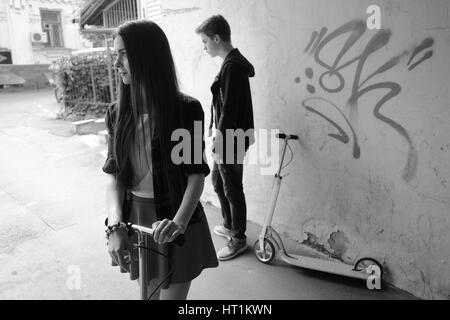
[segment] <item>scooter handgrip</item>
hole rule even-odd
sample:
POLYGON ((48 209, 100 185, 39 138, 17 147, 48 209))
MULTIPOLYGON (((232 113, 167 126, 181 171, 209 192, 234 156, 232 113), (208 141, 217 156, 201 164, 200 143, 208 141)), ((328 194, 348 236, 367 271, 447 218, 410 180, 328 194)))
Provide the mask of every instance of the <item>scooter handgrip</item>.
MULTIPOLYGON (((152 237, 153 235, 154 229, 148 228, 142 226, 134 225, 130 223, 128 223, 129 230, 129 234, 130 236, 135 232, 137 231, 147 235, 148 236, 152 237)), ((184 244, 185 239, 183 234, 180 234, 177 238, 172 241, 173 242, 178 245, 181 246, 184 244)))

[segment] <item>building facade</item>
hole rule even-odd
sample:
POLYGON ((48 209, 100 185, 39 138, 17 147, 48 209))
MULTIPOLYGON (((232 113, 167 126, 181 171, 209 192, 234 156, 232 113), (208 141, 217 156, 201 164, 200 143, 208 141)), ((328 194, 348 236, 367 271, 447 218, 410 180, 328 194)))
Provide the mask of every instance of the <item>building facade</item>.
POLYGON ((79 19, 80 9, 85 1, 79 0, 0 0, 0 64, 28 65, 43 64, 49 64, 61 55, 68 54, 72 51, 91 47, 90 42, 82 39, 79 29, 79 19))

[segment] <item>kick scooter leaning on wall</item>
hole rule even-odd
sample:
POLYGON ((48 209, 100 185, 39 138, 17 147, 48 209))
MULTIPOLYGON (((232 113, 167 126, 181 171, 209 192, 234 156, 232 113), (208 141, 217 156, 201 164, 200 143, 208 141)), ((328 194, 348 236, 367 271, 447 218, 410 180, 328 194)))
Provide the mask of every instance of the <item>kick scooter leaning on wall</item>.
POLYGON ((300 267, 363 280, 367 283, 376 276, 381 284, 382 270, 381 264, 373 258, 366 257, 358 259, 354 265, 351 265, 341 262, 292 254, 287 252, 280 236, 271 225, 281 185, 282 179, 281 171, 290 164, 290 160, 287 165, 283 166, 286 150, 289 146, 292 155, 292 150, 289 145, 289 140, 299 140, 297 135, 277 134, 276 137, 283 140, 282 156, 278 170, 274 177, 275 181, 272 190, 269 206, 261 232, 258 239, 254 245, 254 252, 258 260, 266 264, 271 262, 276 256, 283 261, 291 265, 300 267))

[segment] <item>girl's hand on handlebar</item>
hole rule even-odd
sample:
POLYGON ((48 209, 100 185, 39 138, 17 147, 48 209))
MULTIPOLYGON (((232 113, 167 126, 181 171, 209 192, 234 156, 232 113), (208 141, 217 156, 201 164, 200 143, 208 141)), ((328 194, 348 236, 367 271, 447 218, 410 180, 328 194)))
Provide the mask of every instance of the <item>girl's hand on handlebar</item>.
POLYGON ((153 223, 152 228, 154 229, 153 236, 155 243, 161 244, 170 242, 174 241, 177 237, 185 232, 185 227, 180 224, 178 224, 172 220, 164 219, 164 220, 153 223))
POLYGON ((130 248, 131 250, 131 243, 126 230, 121 228, 120 228, 110 234, 108 240, 108 250, 111 257, 115 263, 119 265, 124 269, 129 272, 129 264, 131 261, 130 248))

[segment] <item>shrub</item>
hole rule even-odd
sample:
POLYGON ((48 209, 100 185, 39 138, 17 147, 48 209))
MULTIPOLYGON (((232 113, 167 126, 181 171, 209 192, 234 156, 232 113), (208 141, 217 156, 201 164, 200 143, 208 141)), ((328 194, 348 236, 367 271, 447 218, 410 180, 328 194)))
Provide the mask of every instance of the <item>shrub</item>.
POLYGON ((107 105, 116 99, 117 81, 117 76, 112 64, 114 60, 113 52, 102 49, 96 49, 92 51, 76 53, 70 56, 65 56, 58 59, 54 62, 55 81, 58 89, 62 94, 64 107, 60 114, 61 118, 72 120, 78 120, 90 118, 97 118, 104 117, 107 105), (111 96, 110 83, 112 83, 113 96, 111 96))

